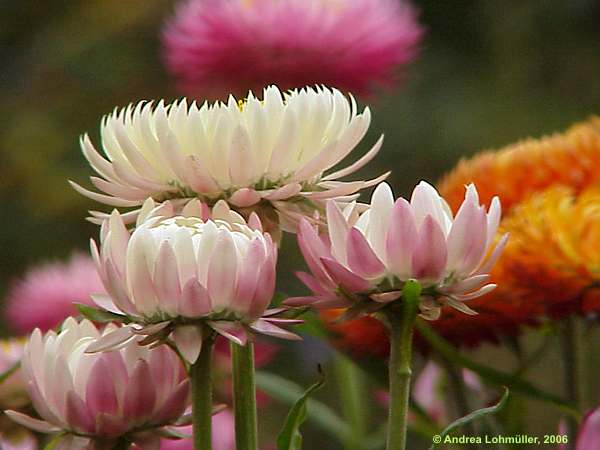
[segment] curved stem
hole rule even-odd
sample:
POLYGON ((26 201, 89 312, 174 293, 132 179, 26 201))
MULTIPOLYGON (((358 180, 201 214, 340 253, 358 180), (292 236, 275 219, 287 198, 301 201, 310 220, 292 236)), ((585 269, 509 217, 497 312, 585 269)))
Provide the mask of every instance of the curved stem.
POLYGON ((236 450, 258 450, 258 444, 257 417, 256 406, 254 356, 254 348, 252 342, 248 342, 244 347, 231 342, 231 351, 233 367, 233 381, 234 401, 235 423, 236 445, 236 450))
POLYGON ((400 310, 390 308, 385 313, 390 335, 389 386, 390 400, 388 421, 387 450, 405 450, 406 446, 410 391, 413 329, 417 314, 417 309, 420 296, 420 285, 413 281, 408 281, 403 289, 402 306, 400 310))
POLYGON ((215 339, 212 333, 203 340, 200 354, 195 363, 191 365, 190 373, 192 392, 192 413, 193 435, 194 450, 211 450, 212 444, 212 412, 213 408, 212 399, 212 376, 211 371, 212 355, 215 339))

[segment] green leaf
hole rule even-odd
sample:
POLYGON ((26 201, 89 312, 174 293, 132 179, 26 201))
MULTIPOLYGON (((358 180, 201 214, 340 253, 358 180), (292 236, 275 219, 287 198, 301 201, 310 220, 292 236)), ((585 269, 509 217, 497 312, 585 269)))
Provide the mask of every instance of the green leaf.
POLYGON ((536 399, 547 402, 555 406, 563 412, 579 419, 581 414, 571 405, 560 397, 542 390, 536 387, 530 383, 517 376, 494 369, 472 360, 460 353, 457 349, 436 333, 427 325, 421 321, 417 321, 416 326, 420 334, 435 351, 444 358, 470 370, 474 372, 486 380, 494 384, 508 387, 513 391, 530 397, 536 399))
POLYGON ((433 443, 429 450, 434 450, 439 443, 443 443, 445 437, 458 428, 485 416, 496 413, 503 409, 507 402, 509 396, 509 392, 508 388, 504 388, 504 392, 500 400, 496 405, 476 410, 465 416, 456 420, 446 427, 440 434, 440 438, 438 443, 433 443))
POLYGON ((14 373, 19 369, 21 364, 20 361, 11 366, 8 370, 7 370, 1 374, 0 375, 0 384, 1 384, 5 381, 14 373))
POLYGON ((94 322, 100 323, 119 322, 128 323, 129 321, 127 316, 118 314, 103 310, 94 308, 87 305, 76 303, 76 306, 80 314, 84 317, 94 322))
MULTIPOLYGON (((299 397, 303 395, 303 389, 293 382, 278 375, 257 371, 255 380, 257 386, 271 397, 281 402, 289 405, 293 405, 299 397)), ((307 403, 308 413, 308 420, 316 426, 320 427, 324 431, 342 441, 344 437, 350 432, 349 426, 334 412, 326 405, 314 399, 309 399, 307 403)))
POLYGON ((310 395, 324 385, 325 379, 321 373, 321 378, 306 390, 302 396, 295 402, 286 419, 283 427, 277 439, 277 450, 301 450, 302 444, 302 436, 299 430, 301 425, 305 421, 307 413, 307 402, 310 395))

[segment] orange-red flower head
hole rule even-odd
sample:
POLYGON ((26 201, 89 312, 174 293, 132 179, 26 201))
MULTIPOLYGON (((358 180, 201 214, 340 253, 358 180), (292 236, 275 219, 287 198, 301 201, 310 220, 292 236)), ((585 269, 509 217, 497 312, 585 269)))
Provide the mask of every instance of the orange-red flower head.
POLYGON ((457 210, 463 200, 465 184, 475 183, 483 204, 488 204, 495 195, 502 200, 503 211, 507 212, 513 207, 534 193, 542 191, 552 186, 561 185, 570 187, 577 193, 589 186, 600 182, 600 117, 593 117, 588 120, 574 125, 565 132, 538 139, 527 139, 510 145, 498 151, 484 151, 469 159, 462 159, 455 169, 443 178, 439 186, 440 193, 447 201, 453 210, 457 210))
POLYGON ((503 221, 501 226, 504 231, 510 233, 511 237, 502 259, 495 268, 493 277, 511 297, 522 303, 528 302, 540 315, 557 317, 576 312, 583 313, 600 309, 600 185, 586 189, 577 196, 568 188, 556 187, 534 196, 514 209, 503 221))

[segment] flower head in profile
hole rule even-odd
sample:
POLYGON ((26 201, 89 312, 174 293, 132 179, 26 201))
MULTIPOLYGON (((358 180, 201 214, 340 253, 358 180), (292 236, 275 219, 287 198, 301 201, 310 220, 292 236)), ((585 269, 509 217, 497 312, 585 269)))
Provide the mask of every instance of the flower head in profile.
POLYGON ((349 100, 337 90, 322 88, 295 90, 284 94, 273 86, 265 89, 262 101, 250 94, 243 102, 230 97, 228 104, 189 104, 184 100, 168 105, 141 102, 115 112, 104 118, 101 128, 102 144, 106 158, 99 154, 86 135, 80 140, 84 154, 99 177, 91 177, 92 182, 102 193, 93 192, 72 183, 77 191, 99 202, 119 207, 139 207, 149 197, 157 201, 198 198, 210 206, 223 199, 248 217, 251 211, 258 212, 263 222, 278 220, 282 228, 292 231, 300 216, 312 214, 328 198, 347 200, 355 198, 359 190, 374 184, 377 180, 344 182, 336 179, 352 173, 372 159, 379 150, 382 139, 367 153, 351 165, 334 172, 328 172, 350 153, 365 135, 370 122, 370 110, 359 113, 353 99, 349 100))
POLYGON ((499 199, 494 199, 488 212, 479 203, 477 191, 473 185, 467 186, 465 199, 455 218, 434 188, 423 181, 413 191, 410 203, 402 198, 395 200, 389 186, 383 182, 377 187, 367 210, 360 214, 354 210, 354 205, 347 206, 343 211, 333 202, 327 204, 328 239, 318 236, 317 232, 306 220, 301 223, 298 238, 299 245, 312 274, 300 273, 299 277, 314 292, 312 297, 290 299, 289 304, 311 304, 316 307, 348 307, 363 302, 365 309, 372 311, 400 298, 403 284, 409 280, 417 280, 423 288, 420 306, 422 316, 428 319, 437 319, 444 304, 468 314, 476 314, 464 302, 483 295, 496 287, 490 283, 489 271, 506 243, 507 236, 503 237, 491 252, 501 213, 499 199))
MULTIPOLYGON (((189 383, 186 372, 177 355, 167 346, 152 348, 139 346, 135 340, 117 350, 101 354, 86 354, 86 348, 103 334, 90 322, 85 320, 79 322, 69 317, 64 323, 60 332, 51 331, 44 335, 36 328, 26 345, 22 362, 22 370, 34 407, 43 420, 35 419, 19 412, 8 410, 6 414, 20 424, 38 432, 64 434, 61 440, 62 448, 83 449, 90 442, 114 442, 123 438, 136 442, 148 443, 148 439, 159 439, 157 435, 151 438, 149 432, 163 426, 175 424, 188 406, 189 394, 189 383)), ((109 325, 103 333, 110 333, 116 325, 109 325)))
POLYGON ((69 316, 78 314, 74 303, 91 304, 90 293, 103 291, 102 284, 90 257, 75 253, 67 262, 44 264, 30 269, 22 278, 14 284, 7 295, 5 315, 11 328, 20 334, 26 334, 37 328, 46 331, 56 326, 69 316))
POLYGON ((508 146, 498 151, 488 151, 480 153, 470 159, 462 160, 453 171, 446 175, 439 185, 439 191, 448 202, 453 211, 457 210, 462 201, 464 185, 471 183, 476 185, 483 204, 488 204, 494 196, 499 196, 506 212, 533 194, 554 186, 565 186, 577 193, 586 188, 600 182, 600 118, 593 117, 587 121, 576 124, 563 133, 559 133, 539 139, 528 139, 508 146))
POLYGON ((99 351, 133 338, 137 334, 148 334, 149 343, 169 335, 182 354, 191 362, 197 359, 203 339, 203 330, 212 330, 243 346, 251 331, 292 339, 298 336, 276 326, 281 323, 299 323, 293 319, 289 321, 271 316, 282 310, 267 310, 274 293, 277 249, 269 234, 263 232, 256 214, 251 216, 250 225, 238 214, 230 210, 223 202, 213 208, 212 219, 204 220, 195 216, 164 216, 151 214, 130 233, 127 229, 120 214, 116 210, 102 227, 100 250, 92 241, 92 253, 108 295, 92 295, 97 305, 111 312, 123 315, 144 328, 126 327, 98 342, 93 351, 99 351))
POLYGON ((415 11, 407 1, 384 0, 185 0, 163 33, 164 57, 167 68, 183 92, 190 96, 225 98, 230 92, 241 96, 250 89, 256 92, 273 83, 285 89, 309 85, 324 84, 362 95, 371 93, 374 88, 392 85, 402 67, 408 64, 416 55, 423 31, 416 19, 415 11))

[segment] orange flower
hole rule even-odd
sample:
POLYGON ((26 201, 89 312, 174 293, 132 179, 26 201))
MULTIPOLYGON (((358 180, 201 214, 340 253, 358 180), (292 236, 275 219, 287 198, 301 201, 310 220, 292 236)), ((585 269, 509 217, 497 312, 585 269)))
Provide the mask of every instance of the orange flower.
POLYGON ((331 309, 319 311, 320 316, 327 327, 333 334, 333 342, 337 347, 346 351, 355 357, 373 356, 384 358, 388 356, 389 350, 389 342, 386 329, 380 321, 370 316, 363 316, 358 318, 338 323, 334 320, 343 313, 345 309, 331 309))
POLYGON ((456 212, 464 197, 464 185, 471 183, 476 184, 482 204, 488 204, 495 195, 500 197, 504 211, 508 211, 533 193, 542 191, 552 186, 563 185, 571 188, 577 193, 589 186, 600 181, 600 118, 594 116, 588 120, 574 125, 565 132, 538 139, 527 139, 508 146, 498 151, 484 151, 469 159, 462 159, 455 169, 443 178, 439 186, 439 192, 448 202, 452 209, 456 212))
POLYGON ((532 197, 518 206, 502 221, 501 228, 512 235, 503 255, 492 274, 496 283, 520 303, 529 303, 538 314, 556 318, 576 312, 600 311, 600 218, 600 185, 587 188, 577 197, 570 188, 556 187, 532 197))

